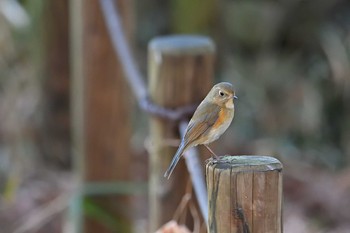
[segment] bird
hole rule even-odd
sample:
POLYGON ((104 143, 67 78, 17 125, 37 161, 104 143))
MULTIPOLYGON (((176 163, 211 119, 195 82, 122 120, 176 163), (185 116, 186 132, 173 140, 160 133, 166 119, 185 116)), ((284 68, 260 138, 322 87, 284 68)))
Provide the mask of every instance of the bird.
POLYGON ((204 145, 216 159, 218 156, 212 151, 208 145, 219 138, 227 129, 233 120, 234 114, 234 100, 238 99, 236 95, 232 84, 227 82, 222 82, 213 86, 212 88, 204 99, 199 105, 195 111, 186 129, 180 144, 169 166, 164 175, 165 178, 169 179, 174 169, 185 151, 190 148, 199 145, 204 145))

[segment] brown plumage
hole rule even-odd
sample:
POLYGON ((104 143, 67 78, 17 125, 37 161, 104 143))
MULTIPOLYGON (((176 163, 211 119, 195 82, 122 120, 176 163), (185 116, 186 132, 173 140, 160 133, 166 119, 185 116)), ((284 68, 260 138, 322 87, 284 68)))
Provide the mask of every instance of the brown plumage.
POLYGON ((234 116, 234 99, 236 99, 235 93, 231 84, 223 81, 222 83, 216 84, 210 91, 206 97, 197 108, 188 125, 186 131, 179 147, 169 167, 163 176, 169 178, 171 175, 182 154, 189 148, 201 144, 206 145, 218 139, 226 130, 230 124, 234 116))

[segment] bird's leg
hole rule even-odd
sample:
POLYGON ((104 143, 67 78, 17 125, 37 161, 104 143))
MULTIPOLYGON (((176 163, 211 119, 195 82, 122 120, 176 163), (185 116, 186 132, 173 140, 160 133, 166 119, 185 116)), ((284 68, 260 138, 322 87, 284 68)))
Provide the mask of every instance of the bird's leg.
POLYGON ((220 157, 216 155, 211 149, 208 145, 204 144, 204 145, 214 157, 217 161, 219 158, 220 157))

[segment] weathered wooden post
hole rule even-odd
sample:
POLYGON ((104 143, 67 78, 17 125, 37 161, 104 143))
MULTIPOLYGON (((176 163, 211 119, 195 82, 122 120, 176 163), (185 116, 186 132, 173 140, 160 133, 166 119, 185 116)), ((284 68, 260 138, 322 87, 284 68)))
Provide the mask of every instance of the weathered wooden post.
POLYGON ((266 156, 224 156, 217 161, 211 159, 206 166, 206 175, 208 191, 209 211, 209 215, 208 232, 213 233, 282 233, 282 165, 277 159, 266 156))
MULTIPOLYGON (((214 45, 211 40, 205 37, 197 36, 168 36, 153 39, 149 45, 149 90, 153 102, 161 106, 169 108, 174 108, 184 106, 191 104, 198 104, 205 96, 212 86, 213 76, 213 64, 215 49, 214 45)), ((169 180, 163 177, 163 175, 173 156, 176 151, 176 147, 172 147, 166 143, 166 139, 180 138, 178 130, 179 122, 171 122, 153 116, 150 121, 151 146, 150 147, 150 182, 149 186, 150 224, 150 232, 153 232, 172 218, 185 192, 186 181, 189 177, 184 163, 180 162, 169 180)))
MULTIPOLYGON (((101 218, 101 214, 91 211, 90 216, 86 217, 82 227, 84 232, 131 232, 132 225, 129 211, 131 205, 129 199, 121 192, 112 188, 129 181, 130 165, 131 159, 130 154, 131 122, 131 95, 124 78, 120 61, 116 56, 105 23, 99 2, 95 0, 77 0, 70 1, 71 13, 72 72, 72 102, 73 146, 75 165, 83 182, 81 194, 86 205, 88 204, 101 212, 108 213, 108 218, 113 221, 102 221, 107 218, 101 218), (93 196, 86 191, 91 189, 95 191, 93 196), (102 190, 109 189, 108 194, 102 190)), ((121 8, 121 16, 126 35, 131 35, 132 15, 132 2, 127 0, 114 1, 121 8)), ((81 206, 76 206, 73 212, 79 214, 81 206)), ((77 198, 77 202, 82 201, 81 198, 77 198)), ((79 220, 79 216, 73 217, 79 220)), ((76 226, 78 232, 80 226, 76 226)))

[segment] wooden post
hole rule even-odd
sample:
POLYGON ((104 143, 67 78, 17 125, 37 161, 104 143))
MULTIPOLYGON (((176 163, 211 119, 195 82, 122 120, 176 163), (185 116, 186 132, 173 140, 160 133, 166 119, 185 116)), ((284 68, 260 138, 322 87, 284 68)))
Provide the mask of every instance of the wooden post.
MULTIPOLYGON (((50 161, 54 161, 58 165, 66 168, 71 164, 70 147, 70 125, 69 102, 70 92, 69 94, 70 82, 69 47, 69 0, 61 1, 44 1, 43 17, 41 21, 44 25, 44 31, 46 32, 44 36, 45 55, 42 61, 45 79, 44 80, 44 93, 43 104, 44 110, 43 125, 40 136, 42 154, 50 161)), ((37 45, 42 47, 43 43, 37 43, 37 45)))
MULTIPOLYGON (((214 45, 211 40, 205 37, 197 36, 167 36, 153 39, 149 45, 149 89, 152 101, 161 106, 169 108, 174 108, 184 106, 191 104, 199 104, 211 88, 213 79, 213 63, 215 50, 214 45)), ((153 117, 150 121, 151 146, 150 151, 150 185, 149 202, 150 232, 153 232, 172 218, 185 192, 186 180, 188 180, 188 173, 184 162, 180 161, 169 181, 163 177, 164 173, 172 158, 177 148, 166 144, 166 139, 170 139, 179 138, 179 122, 172 122, 153 117)))
POLYGON ((211 159, 206 166, 206 175, 208 191, 209 211, 209 215, 208 232, 213 233, 282 233, 282 164, 275 158, 264 156, 227 156, 221 158, 217 161, 211 159))
MULTIPOLYGON (((87 194, 84 188, 106 183, 129 182, 130 165, 131 159, 130 153, 132 96, 123 75, 121 66, 113 49, 98 0, 75 0, 71 2, 72 32, 72 69, 73 73, 72 94, 73 147, 76 167, 79 171, 83 181, 83 202, 88 215, 84 224, 85 232, 131 232, 130 200, 120 193, 113 193, 109 195, 105 195, 96 189, 97 195, 86 199, 87 194)), ((127 35, 131 34, 132 1, 124 0, 116 1, 119 7, 124 28, 127 35)))

